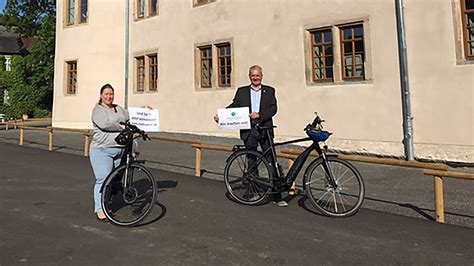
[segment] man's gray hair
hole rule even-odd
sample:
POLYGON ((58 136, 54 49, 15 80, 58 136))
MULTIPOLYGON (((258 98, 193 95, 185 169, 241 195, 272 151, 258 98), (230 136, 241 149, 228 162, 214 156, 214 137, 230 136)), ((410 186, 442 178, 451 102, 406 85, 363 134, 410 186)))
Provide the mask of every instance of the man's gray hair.
POLYGON ((263 74, 262 67, 258 65, 254 65, 250 67, 249 70, 249 75, 251 74, 253 70, 259 70, 261 74, 263 74))

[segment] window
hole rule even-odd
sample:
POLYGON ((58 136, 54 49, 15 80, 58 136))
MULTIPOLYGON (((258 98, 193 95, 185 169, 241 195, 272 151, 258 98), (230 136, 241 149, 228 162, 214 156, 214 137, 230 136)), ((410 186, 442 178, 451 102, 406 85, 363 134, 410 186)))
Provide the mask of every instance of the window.
POLYGON ((233 78, 232 67, 233 69, 232 50, 231 42, 220 42, 222 43, 208 44, 196 47, 195 65, 196 69, 196 88, 218 88, 231 87, 233 78))
POLYGON ((73 25, 87 23, 88 19, 88 0, 65 0, 65 22, 66 26, 71 26, 73 25))
POLYGON ((137 83, 136 90, 140 92, 143 92, 144 90, 145 76, 145 58, 142 56, 136 58, 136 66, 137 72, 136 70, 137 75, 137 79, 136 77, 137 83))
POLYGON ((215 0, 193 0, 193 6, 199 6, 207 4, 213 2, 215 2, 215 0))
POLYGON ((201 87, 206 88, 211 88, 212 86, 212 46, 208 46, 204 47, 199 47, 200 52, 201 72, 201 87))
POLYGON ((158 53, 149 53, 151 54, 140 55, 136 55, 134 60, 135 66, 134 82, 135 86, 135 91, 140 93, 147 92, 157 92, 158 88, 158 53))
POLYGON ((142 19, 146 17, 149 17, 157 15, 158 11, 158 0, 135 0, 136 6, 136 19, 142 19))
POLYGON ((334 59, 333 54, 333 50, 332 33, 330 29, 323 30, 311 31, 311 40, 312 74, 312 79, 314 82, 327 81, 333 81, 333 65, 334 59))
POLYGON ((158 72, 158 61, 157 54, 152 54, 154 55, 148 55, 149 69, 149 90, 151 91, 155 91, 157 90, 158 72))
POLYGON ((341 42, 342 66, 343 80, 355 79, 354 80, 360 79, 364 79, 364 41, 363 37, 364 35, 363 26, 360 24, 340 28, 341 38, 340 36, 341 42))
POLYGON ((76 94, 77 84, 77 61, 69 61, 67 62, 66 63, 67 72, 66 77, 66 93, 69 94, 76 94))
POLYGON ((66 0, 66 25, 74 25, 75 23, 75 0, 66 0))
POLYGON ((148 11, 150 16, 156 15, 157 13, 157 0, 149 0, 149 11, 148 11))
POLYGON ((357 81, 370 80, 371 69, 366 54, 365 33, 364 29, 366 25, 365 21, 347 24, 328 26, 307 30, 305 45, 306 53, 306 76, 308 85, 315 85, 319 83, 340 83, 357 81))
POLYGON ((474 59, 474 0, 461 0, 461 11, 462 19, 463 37, 463 41, 465 56, 466 59, 474 59))
POLYGON ((79 23, 86 23, 88 19, 88 0, 81 0, 80 3, 80 7, 79 5, 80 11, 80 19, 79 23))
POLYGON ((231 84, 231 70, 232 72, 231 58, 230 43, 226 43, 222 44, 215 45, 217 46, 218 54, 218 78, 219 86, 222 87, 229 87, 231 84))
POLYGON ((145 15, 145 0, 137 0, 137 17, 139 18, 143 18, 145 15))

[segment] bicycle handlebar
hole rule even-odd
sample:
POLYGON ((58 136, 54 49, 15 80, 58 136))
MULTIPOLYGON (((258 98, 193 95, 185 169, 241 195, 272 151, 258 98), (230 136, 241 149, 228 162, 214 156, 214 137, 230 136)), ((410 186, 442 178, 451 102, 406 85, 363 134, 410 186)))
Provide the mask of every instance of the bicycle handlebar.
POLYGON ((307 125, 304 129, 305 131, 313 129, 318 130, 322 130, 323 128, 323 127, 322 123, 326 121, 324 120, 322 120, 317 113, 316 111, 315 113, 316 117, 314 119, 312 123, 307 125))
POLYGON ((311 125, 314 127, 316 127, 318 125, 322 126, 322 123, 326 121, 324 120, 322 120, 317 113, 316 111, 315 114, 316 116, 311 125))
MULTIPOLYGON (((311 130, 317 130, 319 131, 323 129, 323 127, 322 123, 326 121, 322 119, 321 119, 317 113, 318 112, 313 112, 315 113, 315 117, 312 123, 305 125, 307 126, 303 129, 306 131, 311 130)), ((268 126, 264 127, 257 123, 255 126, 256 129, 261 130, 269 130, 277 127, 275 126, 268 126)))
POLYGON ((277 127, 273 125, 274 126, 260 126, 260 125, 258 122, 255 126, 256 129, 261 130, 269 130, 275 128, 277 127))
POLYGON ((125 130, 129 130, 133 133, 139 134, 140 135, 136 137, 142 137, 144 141, 151 140, 151 139, 147 134, 146 132, 140 129, 136 126, 132 124, 131 124, 129 120, 128 120, 124 122, 122 121, 118 122, 122 125, 125 126, 125 130))

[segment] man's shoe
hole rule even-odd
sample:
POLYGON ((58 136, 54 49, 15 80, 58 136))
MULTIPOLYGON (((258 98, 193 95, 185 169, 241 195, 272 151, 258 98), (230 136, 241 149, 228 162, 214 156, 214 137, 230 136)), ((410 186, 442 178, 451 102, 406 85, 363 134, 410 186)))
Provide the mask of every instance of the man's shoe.
POLYGON ((278 202, 274 202, 280 207, 287 207, 288 205, 288 203, 286 201, 282 200, 278 202))
POLYGON ((249 201, 256 201, 260 199, 261 197, 258 195, 254 195, 253 197, 249 198, 249 201))

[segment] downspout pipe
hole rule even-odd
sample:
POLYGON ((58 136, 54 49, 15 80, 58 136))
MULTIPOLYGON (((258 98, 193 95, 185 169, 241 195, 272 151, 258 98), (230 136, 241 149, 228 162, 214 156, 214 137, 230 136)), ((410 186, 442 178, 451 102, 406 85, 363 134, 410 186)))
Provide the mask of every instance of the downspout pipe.
POLYGON ((414 161, 413 134, 413 128, 412 121, 413 119, 411 111, 410 95, 409 82, 408 69, 407 54, 406 35, 404 23, 403 0, 395 0, 396 9, 397 31, 398 40, 399 58, 400 77, 401 93, 402 102, 403 120, 403 134, 404 136, 403 141, 404 149, 406 160, 410 161, 414 161))
POLYGON ((128 97, 129 87, 128 89, 129 81, 129 0, 125 0, 125 74, 125 79, 124 90, 125 88, 124 95, 124 108, 128 110, 128 97))

